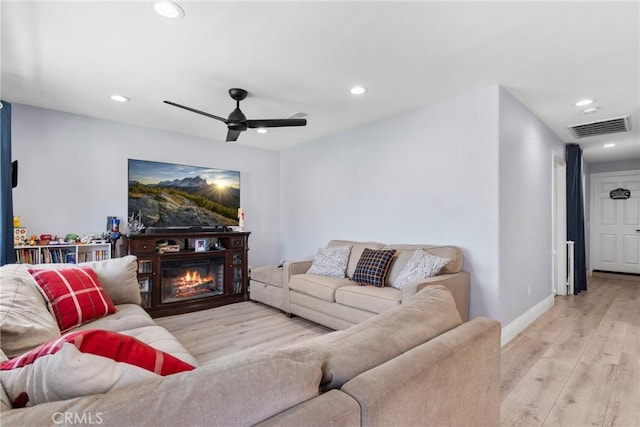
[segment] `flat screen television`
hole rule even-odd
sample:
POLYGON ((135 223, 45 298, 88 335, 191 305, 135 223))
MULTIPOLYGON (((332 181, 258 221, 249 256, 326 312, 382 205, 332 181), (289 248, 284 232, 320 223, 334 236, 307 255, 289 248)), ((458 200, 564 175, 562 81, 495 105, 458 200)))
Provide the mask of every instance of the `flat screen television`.
POLYGON ((191 166, 133 159, 128 159, 128 215, 139 215, 148 231, 196 228, 209 228, 238 225, 238 209, 240 205, 240 172, 207 167, 191 166))

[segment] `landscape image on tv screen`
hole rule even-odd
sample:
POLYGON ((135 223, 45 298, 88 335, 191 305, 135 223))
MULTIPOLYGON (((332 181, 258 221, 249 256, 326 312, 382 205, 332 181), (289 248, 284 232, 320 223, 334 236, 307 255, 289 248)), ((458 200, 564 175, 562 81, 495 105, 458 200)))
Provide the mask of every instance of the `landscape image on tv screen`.
POLYGON ((140 160, 128 159, 128 216, 140 214, 144 227, 162 228, 169 227, 221 226, 231 226, 238 225, 238 209, 240 205, 240 172, 206 167, 191 166, 140 160))

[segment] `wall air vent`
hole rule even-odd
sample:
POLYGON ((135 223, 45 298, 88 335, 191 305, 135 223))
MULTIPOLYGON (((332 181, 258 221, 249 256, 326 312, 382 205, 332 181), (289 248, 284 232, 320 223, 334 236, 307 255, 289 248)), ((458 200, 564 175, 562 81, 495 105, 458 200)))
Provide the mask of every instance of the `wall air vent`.
POLYGON ((587 123, 568 126, 576 138, 580 138, 630 131, 629 115, 622 117, 587 123))

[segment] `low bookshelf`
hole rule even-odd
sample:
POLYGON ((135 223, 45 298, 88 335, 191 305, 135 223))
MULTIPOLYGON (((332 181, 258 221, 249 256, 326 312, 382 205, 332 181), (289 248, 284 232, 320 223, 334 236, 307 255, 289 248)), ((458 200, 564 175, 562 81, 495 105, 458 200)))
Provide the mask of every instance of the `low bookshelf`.
POLYGON ((64 244, 48 245, 18 246, 14 248, 15 252, 15 259, 16 263, 40 264, 49 263, 76 263, 105 260, 111 258, 111 245, 108 243, 96 243, 94 244, 64 244))

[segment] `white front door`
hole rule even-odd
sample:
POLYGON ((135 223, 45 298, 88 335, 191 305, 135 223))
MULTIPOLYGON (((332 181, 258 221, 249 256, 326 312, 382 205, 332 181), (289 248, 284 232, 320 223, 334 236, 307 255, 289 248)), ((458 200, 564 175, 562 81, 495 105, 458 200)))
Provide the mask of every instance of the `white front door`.
POLYGON ((640 171, 624 171, 626 172, 595 173, 591 175, 591 265, 593 270, 597 270, 640 274, 640 171), (614 199, 610 198, 610 192, 620 188, 630 191, 630 199, 614 199))

